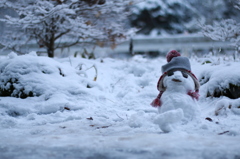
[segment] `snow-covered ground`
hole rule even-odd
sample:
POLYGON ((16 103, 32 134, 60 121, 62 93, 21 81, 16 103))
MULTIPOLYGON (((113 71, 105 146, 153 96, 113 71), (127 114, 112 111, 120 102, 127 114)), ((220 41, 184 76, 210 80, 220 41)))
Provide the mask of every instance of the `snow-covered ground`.
POLYGON ((24 99, 12 97, 0 97, 0 159, 38 159, 46 158, 50 159, 115 158, 123 159, 170 158, 184 159, 188 158, 219 159, 240 159, 240 103, 238 99, 232 100, 225 97, 217 98, 205 98, 207 91, 211 91, 217 83, 225 86, 227 82, 238 82, 240 73, 240 63, 224 58, 212 58, 212 63, 202 64, 207 59, 191 59, 192 71, 197 77, 207 74, 211 79, 200 88, 200 99, 198 103, 201 110, 200 121, 193 121, 183 125, 177 125, 173 131, 164 134, 154 120, 158 113, 157 109, 149 106, 158 93, 156 86, 161 72, 161 66, 166 63, 166 58, 151 59, 140 56, 135 56, 130 59, 121 59, 101 58, 94 60, 89 60, 78 58, 68 58, 51 60, 45 57, 37 57, 31 53, 30 55, 18 56, 11 54, 7 57, 1 57, 0 61, 1 73, 1 82, 7 79, 9 75, 19 78, 19 82, 15 86, 18 91, 27 93, 32 89, 37 97, 29 97, 24 99), (94 67, 97 67, 97 80, 93 81, 96 74, 94 67))

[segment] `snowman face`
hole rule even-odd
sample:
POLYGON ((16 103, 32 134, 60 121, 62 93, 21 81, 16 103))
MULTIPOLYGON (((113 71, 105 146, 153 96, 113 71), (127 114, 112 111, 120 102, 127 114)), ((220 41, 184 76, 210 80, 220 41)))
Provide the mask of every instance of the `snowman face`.
POLYGON ((181 72, 181 73, 184 78, 188 78, 188 74, 187 73, 183 71, 169 71, 167 74, 167 76, 173 76, 175 72, 175 75, 179 74, 179 72, 181 72))
POLYGON ((165 77, 163 81, 164 88, 165 86, 167 90, 168 89, 177 89, 177 87, 184 87, 188 88, 192 86, 190 86, 193 82, 193 81, 189 76, 188 74, 183 71, 169 71, 165 77))

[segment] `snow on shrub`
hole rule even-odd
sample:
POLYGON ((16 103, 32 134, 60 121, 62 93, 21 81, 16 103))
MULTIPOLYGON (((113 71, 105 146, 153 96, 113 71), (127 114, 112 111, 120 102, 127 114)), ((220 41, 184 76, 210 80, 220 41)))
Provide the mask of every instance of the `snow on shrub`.
POLYGON ((216 103, 215 114, 217 116, 219 115, 226 116, 231 113, 231 112, 235 114, 240 115, 240 99, 232 100, 224 99, 222 99, 216 103))
MULTIPOLYGON (((208 70, 206 70, 200 74, 200 76, 199 80, 201 85, 202 95, 202 96, 207 97, 217 97, 224 96, 228 97, 232 99, 236 99, 240 97, 240 75, 239 64, 234 62, 230 64, 225 64, 217 65, 210 67, 208 67, 208 70)), ((205 64, 208 65, 210 64, 205 64)))
POLYGON ((39 57, 35 55, 37 54, 31 53, 26 55, 18 56, 14 53, 10 53, 8 58, 6 58, 0 62, 0 96, 10 96, 14 97, 23 98, 45 95, 49 95, 53 94, 57 92, 66 91, 70 93, 75 91, 82 87, 83 79, 84 78, 77 75, 76 70, 70 66, 60 63, 54 60, 47 57, 39 57))

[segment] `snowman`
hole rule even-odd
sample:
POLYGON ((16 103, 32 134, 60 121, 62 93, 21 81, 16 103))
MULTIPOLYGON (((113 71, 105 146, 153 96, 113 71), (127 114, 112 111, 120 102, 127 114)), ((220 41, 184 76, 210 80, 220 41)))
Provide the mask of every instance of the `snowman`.
POLYGON ((197 102, 199 96, 198 91, 200 86, 198 81, 195 75, 191 72, 191 68, 189 60, 187 57, 182 57, 180 53, 174 50, 168 53, 166 57, 168 63, 162 66, 162 73, 163 73, 158 82, 157 87, 160 93, 157 97, 151 104, 153 107, 157 107, 159 113, 155 119, 155 123, 159 125, 160 129, 164 132, 168 132, 173 131, 174 125, 181 124, 185 124, 198 118, 200 113, 199 108, 197 102))

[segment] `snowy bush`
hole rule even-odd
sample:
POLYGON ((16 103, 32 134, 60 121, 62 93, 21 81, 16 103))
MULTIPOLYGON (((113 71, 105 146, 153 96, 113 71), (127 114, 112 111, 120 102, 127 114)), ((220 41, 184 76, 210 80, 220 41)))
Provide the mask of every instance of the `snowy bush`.
POLYGON ((18 57, 15 53, 11 53, 8 59, 1 60, 0 65, 0 96, 9 96, 22 98, 45 95, 49 95, 53 94, 57 92, 66 91, 72 91, 77 90, 82 87, 83 83, 77 83, 84 80, 77 74, 75 69, 70 67, 71 66, 64 65, 54 60, 47 57, 39 57, 33 54, 35 53, 19 56, 18 57), (71 83, 68 82, 71 81, 71 83))
MULTIPOLYGON (((208 37, 214 40, 223 41, 227 41, 231 42, 235 49, 236 50, 234 56, 235 60, 237 57, 237 53, 239 52, 240 42, 240 22, 234 19, 228 19, 230 18, 226 19, 215 21, 210 24, 206 24, 201 26, 204 36, 208 37)), ((240 10, 240 1, 238 0, 233 1, 235 2, 234 6, 231 8, 235 9, 240 10)), ((237 19, 239 19, 238 17, 237 19)))
MULTIPOLYGON (((233 63, 231 64, 224 64, 211 66, 211 67, 201 73, 199 77, 199 81, 202 86, 201 87, 204 96, 207 97, 219 97, 224 96, 228 97, 232 99, 236 99, 240 97, 240 72, 237 68, 238 68, 238 63, 233 63)), ((204 64, 207 65, 212 65, 210 64, 204 64)))
POLYGON ((230 114, 230 113, 234 113, 235 114, 240 115, 240 99, 232 100, 223 99, 221 100, 216 103, 215 114, 215 115, 226 116, 230 114))
POLYGON ((235 47, 239 47, 240 45, 240 36, 239 38, 240 30, 240 24, 236 22, 237 21, 230 19, 226 19, 228 20, 219 21, 221 22, 216 22, 212 25, 207 25, 203 27, 203 34, 208 37, 209 37, 214 40, 227 41, 228 41, 232 42, 235 47))

